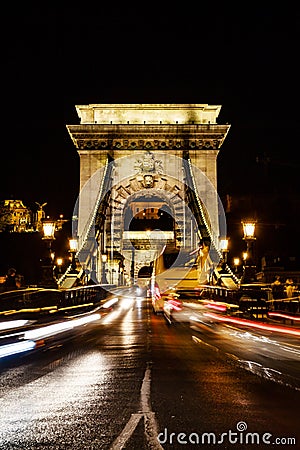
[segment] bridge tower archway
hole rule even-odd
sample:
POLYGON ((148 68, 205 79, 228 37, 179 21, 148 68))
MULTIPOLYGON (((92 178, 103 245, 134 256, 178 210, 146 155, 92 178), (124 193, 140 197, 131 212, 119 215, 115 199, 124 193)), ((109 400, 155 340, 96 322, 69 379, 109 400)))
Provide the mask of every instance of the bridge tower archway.
MULTIPOLYGON (((178 253, 181 247, 190 247, 190 239, 196 242, 197 236, 196 223, 191 229, 191 220, 185 221, 188 211, 188 207, 185 201, 185 184, 165 175, 153 174, 153 187, 141 186, 140 175, 132 177, 112 187, 111 194, 111 201, 107 213, 105 232, 97 235, 107 237, 102 245, 100 239, 98 243, 102 253, 108 253, 111 261, 114 257, 114 251, 124 256, 124 270, 134 282, 141 267, 145 265, 149 266, 153 264, 159 255, 164 251, 178 253), (126 188, 127 196, 123 194, 126 188)), ((191 212, 188 217, 192 218, 191 212)), ((101 222, 96 219, 96 223, 101 222)))
POLYGON ((67 128, 80 156, 80 194, 78 198, 74 230, 79 240, 78 254, 81 258, 85 267, 100 281, 103 273, 103 255, 105 255, 106 272, 113 274, 118 273, 115 277, 111 276, 111 281, 120 282, 120 267, 123 272, 121 278, 125 283, 124 273, 134 278, 139 269, 136 259, 138 251, 142 260, 148 252, 149 260, 149 248, 138 248, 145 236, 140 234, 140 239, 134 239, 132 233, 145 232, 137 227, 143 213, 147 216, 153 212, 162 213, 172 226, 173 230, 150 229, 154 248, 158 243, 158 232, 171 234, 160 234, 160 241, 167 240, 169 252, 172 247, 180 252, 186 248, 193 252, 203 239, 209 247, 213 243, 218 254, 216 241, 220 236, 220 203, 217 193, 217 156, 230 127, 229 125, 217 125, 217 119, 221 107, 207 104, 187 105, 115 105, 77 105, 76 109, 80 119, 80 125, 68 125, 67 128), (135 248, 135 268, 129 270, 126 266, 131 259, 127 256, 130 249, 130 244, 135 248), (136 211, 144 204, 143 211, 136 211))

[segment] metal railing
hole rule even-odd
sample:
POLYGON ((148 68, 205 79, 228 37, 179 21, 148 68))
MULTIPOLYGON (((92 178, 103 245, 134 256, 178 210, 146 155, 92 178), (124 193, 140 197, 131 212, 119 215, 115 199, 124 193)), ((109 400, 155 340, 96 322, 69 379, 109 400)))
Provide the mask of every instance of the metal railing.
MULTIPOLYGON (((102 184, 101 184, 94 208, 91 212, 89 218, 86 223, 83 231, 79 237, 79 246, 77 254, 78 255, 83 251, 85 246, 89 240, 93 225, 95 224, 96 217, 100 204, 108 190, 110 186, 111 174, 113 167, 113 163, 107 159, 102 180, 102 184)), ((91 236, 94 238, 96 236, 91 236)))
MULTIPOLYGON (((217 259, 221 260, 223 256, 221 251, 218 248, 216 244, 217 240, 212 231, 208 223, 203 206, 198 194, 196 183, 193 173, 191 160, 190 160, 189 156, 186 156, 184 165, 185 173, 189 188, 187 193, 190 201, 189 205, 195 217, 199 230, 202 240, 209 240, 210 252, 214 252, 217 257, 217 259)), ((235 284, 238 285, 238 279, 231 269, 227 263, 224 263, 224 268, 225 272, 229 275, 235 284)), ((213 265, 210 255, 208 255, 208 260, 209 264, 213 265)))
POLYGON ((50 320, 57 319, 58 316, 68 316, 85 312, 101 307, 101 303, 107 299, 115 287, 111 285, 99 285, 83 286, 63 290, 53 289, 34 288, 20 289, 4 292, 0 294, 0 321, 8 321, 23 318, 30 320, 45 320, 46 316, 50 320))

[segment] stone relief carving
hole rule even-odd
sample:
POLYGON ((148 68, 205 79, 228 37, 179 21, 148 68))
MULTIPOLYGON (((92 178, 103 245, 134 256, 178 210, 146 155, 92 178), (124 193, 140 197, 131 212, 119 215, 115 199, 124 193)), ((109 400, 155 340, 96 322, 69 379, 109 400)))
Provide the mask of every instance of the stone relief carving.
POLYGON ((144 155, 143 159, 138 159, 135 164, 134 168, 140 173, 163 173, 162 161, 160 160, 155 159, 154 155, 152 152, 148 152, 144 155))
POLYGON ((133 139, 122 139, 122 137, 114 139, 108 139, 106 135, 88 134, 80 133, 82 134, 74 134, 74 141, 77 148, 90 150, 97 149, 95 150, 117 149, 115 150, 124 149, 135 150, 136 148, 149 150, 154 149, 182 149, 186 148, 204 150, 209 149, 220 148, 224 139, 222 136, 214 134, 207 135, 203 135, 201 139, 193 138, 176 140, 178 139, 167 139, 160 137, 160 139, 154 139, 149 136, 151 140, 133 139))
POLYGON ((152 175, 148 174, 146 175, 144 175, 144 177, 143 184, 145 188, 152 188, 154 185, 154 179, 152 175))

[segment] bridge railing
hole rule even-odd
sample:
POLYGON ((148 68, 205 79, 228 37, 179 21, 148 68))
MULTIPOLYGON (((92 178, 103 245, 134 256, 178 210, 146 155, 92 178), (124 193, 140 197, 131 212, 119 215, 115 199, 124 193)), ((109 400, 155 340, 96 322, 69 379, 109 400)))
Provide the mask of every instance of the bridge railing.
POLYGON ((293 297, 278 299, 273 299, 269 300, 269 308, 270 312, 279 312, 286 313, 299 314, 300 316, 300 296, 296 296, 298 297, 293 297))
MULTIPOLYGON (((97 213, 102 200, 103 200, 108 191, 110 186, 111 176, 113 165, 108 159, 107 161, 104 170, 100 188, 96 199, 94 207, 92 209, 79 238, 79 246, 77 256, 84 255, 87 245, 92 247, 88 249, 88 254, 91 254, 93 245, 95 245, 95 236, 93 232, 93 226, 94 228, 97 213)), ((87 264, 84 265, 87 266, 87 264)))
POLYGON ((118 300, 117 295, 113 296, 113 285, 108 291, 108 286, 94 285, 65 290, 34 288, 22 289, 0 293, 0 359, 6 357, 31 350, 40 348, 46 345, 46 341, 52 342, 55 338, 61 339, 62 333, 88 322, 95 320, 108 312, 118 300))
MULTIPOLYGON (((220 262, 223 256, 222 253, 218 248, 217 241, 218 243, 218 237, 216 237, 208 223, 202 203, 199 197, 197 189, 196 182, 194 178, 191 161, 189 157, 186 157, 184 166, 185 170, 185 174, 187 179, 188 184, 190 188, 188 194, 191 198, 190 206, 193 211, 200 232, 201 238, 205 240, 209 240, 210 247, 210 251, 208 255, 207 261, 210 265, 214 266, 210 253, 212 253, 213 259, 217 258, 215 259, 220 262)), ((231 278, 232 282, 237 285, 238 283, 238 279, 231 269, 227 263, 224 263, 224 269, 231 278)))
POLYGON ((71 316, 75 314, 85 313, 100 307, 105 300, 112 295, 116 286, 112 285, 99 285, 83 286, 63 290, 55 289, 31 288, 14 290, 0 293, 0 322, 5 322, 17 319, 40 320, 52 320, 62 316, 71 316))

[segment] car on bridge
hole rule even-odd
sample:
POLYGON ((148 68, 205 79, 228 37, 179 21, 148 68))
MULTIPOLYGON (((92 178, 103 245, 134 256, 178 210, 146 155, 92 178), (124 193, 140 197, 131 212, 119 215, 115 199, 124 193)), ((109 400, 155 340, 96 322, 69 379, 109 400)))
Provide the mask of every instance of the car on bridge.
POLYGON ((151 299, 152 303, 152 307, 154 314, 161 314, 163 313, 164 301, 164 297, 161 293, 158 286, 156 285, 154 285, 150 290, 151 299))
POLYGON ((172 289, 164 293, 163 298, 164 303, 163 306, 163 313, 166 320, 169 324, 173 324, 183 322, 189 322, 195 321, 202 320, 202 305, 198 302, 199 296, 199 292, 192 289, 190 290, 172 289))

